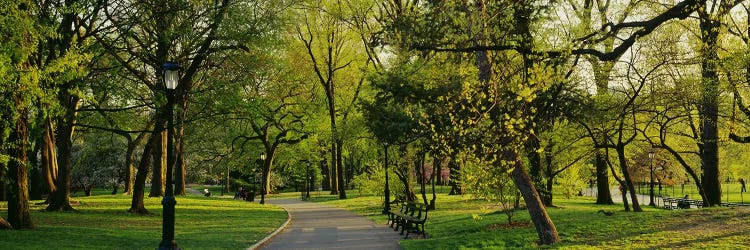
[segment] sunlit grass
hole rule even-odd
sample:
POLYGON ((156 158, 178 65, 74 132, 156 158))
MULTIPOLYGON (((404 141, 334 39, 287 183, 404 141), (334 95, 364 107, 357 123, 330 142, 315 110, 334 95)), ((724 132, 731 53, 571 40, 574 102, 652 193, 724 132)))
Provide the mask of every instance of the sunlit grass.
MULTIPOLYGON (((660 248, 693 249, 745 249, 750 242, 750 208, 714 208, 671 211, 657 208, 646 207, 643 213, 624 212, 621 204, 611 205, 595 205, 592 197, 577 197, 570 199, 555 199, 556 206, 547 209, 557 228, 562 241, 558 244, 542 247, 557 249, 656 249, 660 248), (606 216, 597 212, 598 210, 615 211, 614 215, 606 216)), ((505 214, 497 211, 495 204, 473 199, 470 195, 458 196, 439 194, 437 201, 437 210, 430 212, 426 227, 429 237, 425 239, 410 239, 399 242, 404 249, 529 249, 538 247, 535 242, 538 236, 532 225, 509 228, 502 226, 508 222, 505 214)), ((385 216, 381 214, 382 208, 382 197, 352 197, 343 201, 334 196, 319 196, 315 201, 346 208, 371 218, 379 223, 385 223, 385 216)), ((530 218, 526 210, 518 210, 512 220, 520 222, 529 222, 530 218)))
MULTIPOLYGON (((131 214, 126 212, 130 205, 130 196, 116 195, 100 195, 88 197, 75 197, 77 212, 43 212, 44 205, 34 205, 32 209, 32 218, 38 227, 33 230, 0 230, 0 249, 155 249, 161 240, 162 209, 161 198, 146 198, 146 206, 152 214, 144 216, 131 214)), ((183 249, 244 249, 254 244, 279 227, 287 218, 286 212, 276 206, 268 205, 264 206, 244 201, 230 199, 208 198, 197 196, 177 196, 175 237, 179 247, 183 249)), ((7 203, 1 203, 0 213, 7 214, 7 203)))

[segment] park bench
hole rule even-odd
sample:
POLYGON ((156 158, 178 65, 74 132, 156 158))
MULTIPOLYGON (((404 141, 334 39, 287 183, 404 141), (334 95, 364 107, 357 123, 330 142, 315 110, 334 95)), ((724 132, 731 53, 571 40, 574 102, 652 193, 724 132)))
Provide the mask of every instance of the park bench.
POLYGON ((398 231, 400 229, 400 234, 404 234, 406 231, 405 238, 408 238, 409 234, 413 232, 415 233, 419 233, 426 237, 424 229, 424 225, 427 219, 427 210, 424 204, 412 202, 404 202, 400 204, 400 208, 398 211, 392 210, 388 211, 388 221, 391 227, 394 227, 394 231, 398 231))
POLYGON ((394 228, 393 230, 397 231, 401 230, 400 234, 404 234, 406 231, 404 238, 408 238, 410 233, 419 233, 426 237, 424 229, 424 225, 427 220, 427 209, 422 203, 412 202, 402 202, 401 207, 398 211, 392 210, 388 212, 388 221, 390 222, 390 226, 394 228))
POLYGON ((413 202, 400 202, 400 208, 397 212, 393 210, 389 211, 389 219, 391 222, 390 226, 394 228, 394 232, 400 230, 398 229, 403 227, 404 223, 403 219, 404 217, 413 215, 414 211, 416 208, 416 204, 413 202))
POLYGON ((402 218, 404 223, 401 234, 406 231, 405 239, 408 238, 409 234, 413 232, 415 233, 422 234, 423 237, 426 238, 426 233, 424 229, 424 226, 426 222, 428 210, 423 204, 419 203, 415 207, 411 214, 406 216, 402 218))
POLYGON ((663 202, 664 204, 664 208, 672 210, 677 209, 687 209, 693 206, 697 208, 702 208, 703 206, 703 201, 699 200, 694 200, 690 199, 680 198, 662 197, 663 202))
POLYGON ((662 197, 663 205, 664 208, 669 210, 676 209, 675 199, 670 197, 662 197))
POLYGON ((721 206, 726 207, 750 207, 750 204, 731 203, 723 202, 722 201, 721 206))
POLYGON ((395 204, 391 204, 392 206, 387 212, 387 220, 386 225, 387 223, 390 227, 394 227, 394 224, 397 224, 396 220, 400 219, 400 216, 406 214, 407 210, 406 202, 402 202, 395 204), (399 205, 400 209, 398 211, 394 211, 393 206, 398 205, 399 205))

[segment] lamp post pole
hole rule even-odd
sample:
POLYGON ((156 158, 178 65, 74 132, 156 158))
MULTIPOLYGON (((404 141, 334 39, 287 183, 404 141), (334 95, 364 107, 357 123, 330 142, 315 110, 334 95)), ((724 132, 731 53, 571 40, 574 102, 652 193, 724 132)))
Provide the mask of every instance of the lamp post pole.
POLYGON ((266 154, 262 153, 260 157, 261 157, 262 164, 261 171, 262 171, 261 176, 262 180, 261 181, 261 199, 260 204, 265 204, 265 198, 267 181, 266 170, 266 154))
POLYGON ((167 153, 166 186, 165 195, 162 201, 163 208, 162 239, 158 249, 178 249, 176 241, 174 237, 175 217, 175 209, 176 201, 174 197, 173 182, 173 167, 175 163, 174 133, 173 117, 174 95, 174 91, 179 81, 179 65, 173 62, 166 62, 164 66, 163 78, 165 86, 167 100, 166 115, 168 116, 167 133, 167 153))
POLYGON ((649 206, 655 207, 654 198, 654 181, 653 163, 654 153, 653 149, 649 152, 650 166, 650 201, 649 206))
POLYGON ((310 187, 312 184, 312 179, 310 176, 310 163, 309 160, 306 164, 306 174, 307 180, 305 188, 306 193, 305 197, 307 201, 308 200, 310 199, 310 187))
POLYGON ((384 191, 385 199, 384 208, 382 212, 383 214, 387 214, 390 210, 390 195, 389 184, 388 163, 388 143, 384 143, 385 153, 385 161, 384 165, 385 173, 385 184, 384 191))

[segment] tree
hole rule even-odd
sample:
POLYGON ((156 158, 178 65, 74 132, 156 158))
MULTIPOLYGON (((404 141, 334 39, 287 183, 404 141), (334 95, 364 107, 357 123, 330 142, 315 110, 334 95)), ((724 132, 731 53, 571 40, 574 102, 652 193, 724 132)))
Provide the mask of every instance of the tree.
MULTIPOLYGON (((245 107, 250 111, 246 116, 238 117, 238 120, 243 121, 249 124, 252 134, 238 136, 235 140, 243 148, 248 141, 255 140, 260 142, 263 148, 262 152, 264 156, 261 171, 262 175, 261 204, 265 204, 265 196, 271 190, 271 171, 277 151, 281 145, 295 145, 308 137, 307 132, 305 130, 304 109, 300 110, 300 107, 304 101, 301 88, 297 88, 287 85, 281 84, 276 86, 264 86, 263 91, 274 89, 278 92, 282 92, 284 88, 288 89, 284 95, 276 96, 277 100, 268 99, 264 99, 260 89, 256 89, 254 94, 250 94, 256 98, 249 98, 256 101, 245 107)), ((299 84, 296 86, 303 86, 299 84)))
MULTIPOLYGON (((570 6, 578 19, 580 28, 583 32, 587 33, 596 32, 593 28, 593 22, 597 21, 602 28, 610 20, 609 15, 614 12, 609 0, 605 2, 599 1, 591 1, 585 0, 582 5, 578 2, 570 1, 570 6), (597 15, 599 20, 594 20, 597 15)), ((601 61, 596 57, 592 55, 585 55, 584 58, 591 66, 596 86, 597 93, 596 97, 606 99, 609 93, 608 89, 608 85, 615 63, 621 55, 613 60, 605 61, 601 61)), ((606 161, 600 160, 595 161, 597 181, 597 204, 613 204, 610 192, 606 161)), ((598 43, 591 43, 586 46, 590 49, 594 49, 600 47, 604 53, 612 53, 615 43, 615 36, 609 36, 604 38, 598 43)), ((630 1, 624 9, 622 13, 618 18, 618 23, 623 23, 635 6, 638 1, 630 1)), ((603 159, 605 154, 602 149, 598 149, 596 153, 597 159, 603 159)), ((596 142, 607 139, 601 138, 595 141, 594 147, 597 148, 596 142)))
POLYGON ((338 194, 341 199, 346 199, 343 159, 343 147, 344 139, 339 127, 347 122, 347 118, 359 98, 360 90, 364 82, 364 76, 357 77, 358 72, 368 67, 371 59, 365 58, 366 54, 360 53, 362 46, 360 38, 353 32, 346 18, 350 15, 351 10, 340 2, 329 2, 323 1, 304 6, 300 11, 301 20, 296 28, 296 33, 299 39, 303 43, 310 61, 310 66, 316 77, 316 81, 323 89, 326 97, 331 135, 331 176, 336 179, 331 190, 332 194, 338 194), (348 106, 337 103, 338 98, 348 101, 348 106), (348 88, 354 88, 348 93, 344 92, 348 88))
MULTIPOLYGON (((103 6, 103 1, 67 1, 60 3, 53 1, 41 1, 36 4, 40 8, 37 15, 40 22, 50 25, 49 30, 55 32, 41 40, 37 53, 35 63, 40 68, 47 68, 56 72, 58 76, 48 79, 41 83, 55 91, 56 100, 52 102, 46 101, 43 105, 51 105, 58 110, 54 112, 49 112, 50 118, 56 120, 56 135, 53 147, 52 141, 48 139, 44 141, 47 148, 57 147, 57 176, 55 186, 56 191, 51 196, 46 211, 68 211, 73 209, 70 203, 73 139, 76 121, 78 117, 78 109, 83 99, 82 93, 87 72, 84 63, 87 59, 87 40, 91 39, 96 30, 94 24, 100 22, 100 11, 103 6), (64 69, 57 62, 67 62, 64 69)), ((48 167, 54 168, 54 164, 47 161, 48 167)), ((51 162, 56 157, 46 157, 51 162)), ((51 125, 46 129, 52 129, 51 125)))
POLYGON ((40 36, 32 16, 34 11, 31 3, 27 1, 17 2, 3 1, 0 5, 0 12, 7 14, 0 16, 0 76, 0 103, 2 103, 2 118, 0 140, 3 149, 0 153, 0 166, 7 169, 7 176, 11 183, 11 194, 8 200, 8 221, 2 220, 3 227, 11 226, 15 229, 30 229, 35 227, 30 215, 29 207, 27 153, 29 136, 28 132, 29 112, 33 103, 33 99, 40 95, 38 87, 38 77, 39 71, 29 60, 32 55, 40 36))
POLYGON ((584 141, 585 136, 578 134, 580 128, 575 126, 572 122, 562 121, 556 126, 546 131, 540 135, 546 137, 541 140, 546 143, 543 145, 542 170, 546 179, 544 190, 549 193, 540 195, 546 207, 553 206, 553 189, 557 176, 564 175, 569 178, 574 178, 580 181, 587 178, 587 176, 580 176, 579 166, 581 161, 590 159, 592 152, 583 148, 590 145, 584 141), (575 173, 565 174, 569 171, 579 171, 575 173))
MULTIPOLYGON (((161 72, 161 66, 170 58, 180 64, 183 68, 178 87, 175 91, 178 110, 176 120, 177 164, 175 168, 176 194, 184 194, 184 154, 185 145, 184 134, 186 124, 187 105, 195 87, 206 84, 204 75, 222 65, 214 62, 224 62, 227 55, 221 52, 241 50, 258 35, 264 34, 263 30, 275 28, 276 17, 271 10, 277 7, 276 2, 244 1, 236 3, 226 0, 214 2, 165 1, 129 3, 110 7, 106 12, 107 22, 102 28, 101 35, 96 36, 97 40, 119 66, 124 68, 129 74, 147 87, 152 93, 153 103, 164 104, 163 89, 160 78, 152 72, 161 72)), ((160 105, 155 117, 154 131, 149 138, 140 161, 153 158, 157 172, 161 172, 160 167, 163 156, 159 142, 167 119, 164 105, 160 105)), ((140 167, 137 176, 146 176, 140 173, 146 170, 140 167)), ((145 180, 136 177, 136 182, 145 180)))
POLYGON ((713 1, 704 1, 697 10, 702 42, 701 51, 701 91, 702 95, 700 104, 701 136, 702 145, 700 149, 703 173, 701 177, 704 189, 704 200, 708 202, 708 206, 718 206, 721 202, 721 185, 719 173, 718 125, 719 111, 719 97, 721 93, 719 86, 719 57, 718 53, 719 47, 719 38, 722 22, 734 6, 738 5, 742 1, 721 1, 717 4, 713 1))

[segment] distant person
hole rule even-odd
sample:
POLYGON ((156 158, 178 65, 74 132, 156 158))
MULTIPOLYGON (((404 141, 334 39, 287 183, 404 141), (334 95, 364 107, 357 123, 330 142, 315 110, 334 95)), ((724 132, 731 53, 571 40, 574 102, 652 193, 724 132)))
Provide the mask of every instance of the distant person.
POLYGON ((657 179, 658 187, 659 194, 661 194, 662 188, 662 183, 660 179, 657 179))
POLYGON ((678 201, 678 205, 677 203, 678 208, 685 209, 689 209, 690 207, 690 203, 688 202, 689 198, 689 195, 685 195, 685 196, 682 200, 678 201))
POLYGON ((211 192, 206 188, 205 190, 204 188, 204 195, 205 197, 209 197, 211 196, 211 192))
POLYGON ((254 201, 255 195, 256 195, 254 189, 251 189, 247 194, 245 198, 245 200, 250 201, 254 201))
POLYGON ((242 186, 241 185, 235 194, 234 199, 244 199, 245 197, 245 192, 242 186))
POLYGON ((746 192, 746 187, 745 182, 743 178, 740 178, 739 181, 741 185, 741 193, 746 192))

